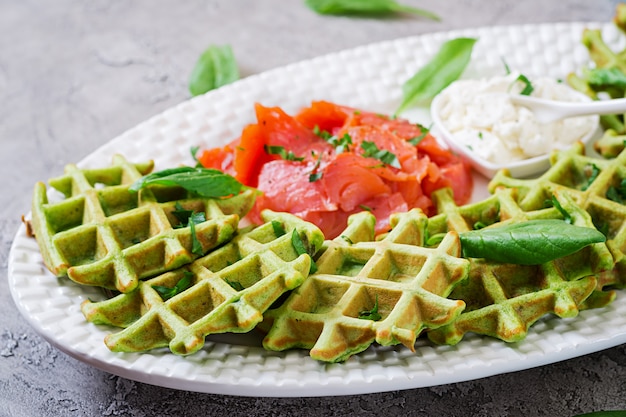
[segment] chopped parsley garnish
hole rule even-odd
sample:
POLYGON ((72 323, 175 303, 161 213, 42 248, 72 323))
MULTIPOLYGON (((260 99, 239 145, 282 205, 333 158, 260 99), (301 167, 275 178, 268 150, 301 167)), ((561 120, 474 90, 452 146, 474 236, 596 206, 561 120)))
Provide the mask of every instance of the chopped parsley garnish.
POLYGON ((196 212, 183 208, 179 202, 175 202, 175 210, 171 212, 179 221, 179 225, 176 227, 190 227, 192 243, 192 253, 199 255, 203 255, 203 248, 197 237, 195 225, 206 221, 206 217, 204 212, 196 212))
POLYGON ((188 271, 185 271, 182 278, 179 280, 173 288, 163 286, 153 285, 152 287, 161 297, 165 302, 169 299, 182 292, 191 286, 192 281, 194 274, 188 271))
POLYGON ((361 147, 364 151, 363 156, 366 157, 371 157, 379 160, 385 164, 389 165, 396 168, 401 168, 400 163, 396 155, 387 150, 382 150, 378 148, 375 142, 364 141, 361 143, 361 147))
POLYGON ((237 291, 241 291, 245 289, 243 285, 240 282, 236 281, 231 281, 226 278, 225 277, 225 282, 231 286, 231 287, 237 291))
POLYGON ((294 161, 303 161, 305 157, 297 157, 292 151, 288 151, 282 146, 264 145, 265 152, 271 155, 276 155, 280 156, 283 160, 294 161))
POLYGON ((573 220, 571 216, 562 206, 555 196, 552 196, 551 203, 552 201, 552 206, 554 207, 560 212, 564 219, 565 223, 572 224, 573 220))
POLYGON ((198 147, 200 146, 193 146, 190 148, 190 152, 193 159, 196 163, 196 167, 202 167, 202 165, 199 160, 197 156, 197 154, 200 148, 198 147))
POLYGON ((180 224, 176 227, 185 227, 194 211, 192 210, 187 210, 177 201, 175 204, 175 210, 171 213, 179 220, 180 224))
POLYGON ((192 243, 192 253, 196 254, 197 255, 203 255, 203 249, 202 245, 198 239, 197 236, 195 228, 195 224, 192 220, 191 222, 190 220, 189 225, 191 233, 192 243))
POLYGON ((315 182, 321 179, 323 175, 321 172, 314 172, 309 175, 309 182, 315 182))
POLYGON ((382 315, 379 313, 378 296, 376 296, 374 305, 372 309, 370 310, 364 310, 360 312, 358 318, 367 320, 378 321, 382 318, 382 315))
POLYGON ((611 186, 607 189, 606 196, 609 200, 622 204, 626 201, 626 179, 622 179, 618 187, 611 186))
POLYGON ((438 245, 442 241, 446 234, 447 233, 438 233, 431 236, 428 236, 426 240, 426 245, 429 246, 434 246, 438 245))
POLYGON ((520 74, 516 80, 515 82, 519 82, 523 83, 524 87, 520 93, 518 94, 523 95, 531 95, 531 94, 534 90, 534 88, 532 84, 528 78, 524 75, 520 74))
POLYGON ((509 68, 508 64, 504 58, 505 57, 501 57, 501 60, 504 66, 505 70, 505 74, 508 75, 511 73, 510 66, 509 68))
POLYGON ((348 133, 344 133, 344 135, 340 138, 335 137, 337 136, 332 136, 326 140, 328 143, 335 148, 335 153, 339 154, 349 150, 349 145, 352 145, 352 138, 348 133))
POLYGON ((352 145, 352 138, 348 133, 344 133, 343 137, 338 137, 325 130, 321 130, 318 125, 315 125, 313 129, 313 133, 327 142, 334 148, 336 153, 339 154, 344 152, 349 151, 349 145, 352 145))
POLYGON ((321 155, 319 155, 313 168, 310 173, 309 178, 309 182, 315 182, 321 179, 323 174, 320 172, 318 170, 320 166, 321 162, 321 155))
POLYGON ((420 124, 416 124, 421 130, 421 134, 408 140, 408 141, 411 145, 416 146, 429 134, 430 130, 431 129, 420 124))
POLYGON ((474 223, 473 228, 474 230, 478 230, 484 228, 488 226, 487 224, 481 221, 478 221, 474 223))
POLYGON ((329 139, 329 138, 333 136, 328 131, 324 130, 321 130, 319 126, 317 125, 316 124, 312 130, 314 134, 321 138, 325 140, 329 139))
POLYGON ((587 166, 586 164, 584 171, 589 174, 588 175, 587 183, 580 189, 584 191, 588 189, 598 176, 600 172, 600 169, 594 164, 588 164, 587 166))
POLYGON ((286 231, 283 224, 280 222, 272 219, 271 223, 275 236, 278 237, 282 236, 286 234, 286 231))
POLYGON ((304 242, 302 238, 295 228, 291 236, 291 242, 293 247, 298 255, 307 254, 311 259, 310 273, 315 273, 317 270, 317 266, 313 259, 311 254, 309 251, 308 245, 304 242))

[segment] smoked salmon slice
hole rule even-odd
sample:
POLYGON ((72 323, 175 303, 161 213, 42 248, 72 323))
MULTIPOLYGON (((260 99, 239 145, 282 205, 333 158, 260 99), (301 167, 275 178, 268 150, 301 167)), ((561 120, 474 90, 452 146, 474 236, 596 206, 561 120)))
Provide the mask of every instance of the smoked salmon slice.
POLYGON ((438 188, 450 187, 453 191, 456 203, 460 205, 467 203, 471 196, 473 184, 469 165, 438 142, 425 127, 411 122, 324 101, 315 101, 292 117, 278 107, 266 107, 260 104, 255 105, 256 122, 245 127, 240 137, 224 147, 204 150, 197 159, 204 166, 223 170, 233 175, 245 185, 257 188, 261 193, 250 216, 255 221, 263 209, 289 212, 316 224, 328 238, 333 238, 344 229, 349 215, 364 210, 370 210, 377 218, 376 232, 388 231, 390 214, 417 208, 432 216, 434 209, 429 195, 438 188))

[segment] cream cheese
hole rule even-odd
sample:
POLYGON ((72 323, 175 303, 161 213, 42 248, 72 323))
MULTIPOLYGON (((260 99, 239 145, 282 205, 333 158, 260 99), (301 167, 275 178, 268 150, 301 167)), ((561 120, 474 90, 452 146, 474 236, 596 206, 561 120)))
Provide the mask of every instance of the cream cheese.
MULTIPOLYGON (((517 81, 519 74, 512 73, 506 76, 475 80, 460 80, 453 83, 440 94, 439 116, 443 124, 461 146, 465 146, 478 156, 486 160, 500 164, 542 155, 557 149, 566 149, 596 128, 594 117, 590 116, 570 118, 547 124, 538 123, 531 111, 525 107, 513 104, 508 95, 519 93, 524 87, 523 82, 517 81)), ((534 89, 531 96, 562 101, 582 101, 581 96, 569 87, 549 78, 542 77, 530 79, 534 89)))

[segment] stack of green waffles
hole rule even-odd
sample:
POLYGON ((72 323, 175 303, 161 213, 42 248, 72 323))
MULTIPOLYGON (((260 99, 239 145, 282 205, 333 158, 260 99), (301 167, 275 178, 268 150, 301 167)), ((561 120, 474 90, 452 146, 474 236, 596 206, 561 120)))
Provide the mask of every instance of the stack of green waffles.
POLYGON ((456 206, 448 188, 433 193, 438 213, 430 219, 417 210, 392 215, 390 232, 375 236, 373 214, 366 212, 354 214, 342 235, 326 241, 319 228, 287 213, 262 212, 262 225, 241 226, 240 221, 254 205, 255 191, 247 189, 230 197, 201 197, 176 185, 152 185, 136 191, 130 186, 152 171, 152 163, 134 164, 117 155, 109 168, 82 169, 70 164, 63 176, 48 181, 60 194, 58 201, 49 201, 47 188, 42 182, 35 186, 31 224, 46 266, 55 276, 66 276, 77 283, 102 287, 108 299, 84 302, 81 309, 88 321, 107 327, 106 345, 113 351, 132 352, 168 347, 174 354, 189 355, 201 349, 208 334, 260 331, 265 335, 263 346, 269 350, 306 349, 314 359, 326 362, 344 361, 374 344, 403 345, 412 350, 418 337, 425 336, 435 344, 456 344, 468 333, 482 334, 510 342, 523 340, 531 325, 545 316, 574 317, 580 310, 605 306, 616 297, 614 289, 623 287, 626 265, 626 150, 610 160, 587 157, 581 144, 552 156, 552 168, 537 179, 514 179, 503 170, 490 182, 491 197, 465 206, 456 206), (556 220, 598 230, 607 238, 570 254, 543 263, 498 261, 465 256, 460 236, 474 229, 493 229, 540 219, 556 220), (195 223, 181 219, 180 213, 203 213, 202 221, 195 223))

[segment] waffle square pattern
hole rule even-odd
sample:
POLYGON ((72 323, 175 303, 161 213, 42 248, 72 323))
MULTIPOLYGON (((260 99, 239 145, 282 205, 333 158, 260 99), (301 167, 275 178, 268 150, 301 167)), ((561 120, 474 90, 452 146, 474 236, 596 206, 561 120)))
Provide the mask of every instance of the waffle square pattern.
POLYGON ((282 294, 299 286, 309 274, 312 263, 311 255, 322 247, 324 236, 317 227, 290 214, 273 212, 266 210, 261 214, 266 223, 255 228, 243 229, 228 243, 187 266, 141 282, 135 291, 98 302, 85 301, 81 308, 87 320, 94 323, 125 327, 122 331, 108 335, 105 339, 106 344, 112 351, 135 352, 169 346, 172 352, 179 355, 187 355, 195 352, 204 346, 205 337, 210 334, 230 332, 243 333, 252 330, 263 318, 263 314, 282 294), (172 289, 178 287, 179 291, 170 298, 163 296, 159 289, 172 289), (296 236, 306 249, 305 253, 300 253, 292 242, 296 236))
POLYGON ((261 327, 269 330, 262 344, 269 350, 282 350, 296 348, 310 349, 311 358, 326 362, 339 362, 366 349, 374 342, 384 345, 402 344, 413 351, 416 339, 423 330, 441 326, 454 320, 465 307, 465 302, 446 298, 457 283, 468 277, 470 261, 460 258, 461 248, 457 233, 449 233, 437 248, 423 248, 427 218, 420 210, 412 210, 406 213, 396 214, 391 217, 392 231, 378 239, 374 237, 374 216, 367 211, 350 216, 348 227, 339 237, 327 242, 316 261, 318 269, 278 307, 269 310, 261 327))
POLYGON ((81 169, 72 164, 65 167, 65 175, 49 180, 49 184, 64 197, 50 202, 46 185, 40 182, 35 185, 33 198, 31 227, 39 245, 45 265, 56 276, 66 276, 81 284, 97 286, 125 293, 135 290, 140 280, 183 266, 232 238, 238 227, 240 217, 246 214, 254 202, 254 191, 248 190, 229 199, 199 198, 177 186, 156 185, 136 192, 129 191, 130 185, 152 170, 153 162, 134 164, 117 154, 111 166, 103 168, 81 169), (182 224, 174 212, 180 209, 205 213, 206 221, 197 224, 192 232, 191 226, 182 224), (194 239, 201 246, 200 250, 193 250, 194 239))

